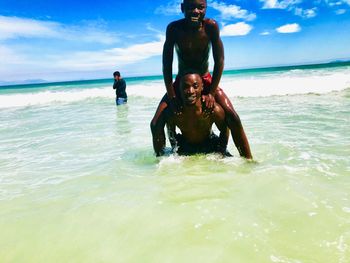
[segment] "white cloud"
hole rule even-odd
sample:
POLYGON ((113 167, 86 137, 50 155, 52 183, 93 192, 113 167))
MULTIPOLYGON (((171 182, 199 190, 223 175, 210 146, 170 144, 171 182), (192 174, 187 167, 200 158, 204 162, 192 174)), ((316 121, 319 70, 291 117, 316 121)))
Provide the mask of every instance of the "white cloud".
POLYGON ((346 5, 350 6, 350 0, 321 0, 323 1, 329 6, 335 9, 334 11, 336 15, 341 15, 345 14, 348 10, 347 9, 344 5, 346 5))
POLYGON ((292 23, 294 24, 287 24, 283 26, 276 28, 276 31, 280 33, 295 33, 301 31, 301 30, 300 26, 296 23, 292 23))
MULTIPOLYGON (((37 62, 37 58, 31 58, 27 56, 15 47, 12 46, 0 45, 0 57, 2 61, 0 65, 0 82, 10 80, 14 80, 23 77, 26 73, 30 73, 35 72, 37 67, 38 67, 37 62)), ((48 67, 43 67, 44 70, 48 67)), ((47 66, 50 67, 49 63, 47 66)))
POLYGON ((107 44, 118 42, 118 37, 114 34, 105 31, 95 25, 79 26, 66 26, 56 22, 37 20, 25 18, 13 17, 0 16, 0 41, 18 38, 49 38, 85 42, 91 42, 107 44))
POLYGON ((249 33, 253 28, 252 26, 243 22, 241 22, 234 24, 226 25, 222 28, 221 33, 222 36, 243 36, 249 34, 249 33))
POLYGON ((236 18, 243 19, 249 21, 256 19, 256 15, 253 13, 249 13, 247 10, 241 9, 241 7, 234 5, 226 5, 224 2, 208 1, 208 6, 220 12, 221 14, 222 19, 229 20, 227 19, 236 18))
POLYGON ((29 19, 20 18, 14 17, 10 17, 0 16, 0 39, 4 40, 13 38, 24 37, 58 37, 57 28, 59 27, 57 23, 51 22, 45 22, 29 19))
POLYGON ((164 36, 159 36, 159 40, 146 43, 139 44, 135 44, 125 48, 115 48, 104 50, 99 51, 81 52, 77 52, 64 56, 53 56, 51 57, 57 67, 64 69, 79 70, 107 69, 112 67, 130 64, 138 62, 151 57, 161 55, 164 41, 165 40, 164 36))
MULTIPOLYGON (((208 0, 207 3, 208 7, 210 7, 220 12, 221 14, 222 19, 226 19, 226 20, 234 18, 243 19, 248 21, 252 21, 256 18, 255 14, 243 9, 241 9, 241 7, 234 5, 228 5, 223 2, 221 2, 213 0, 208 0)), ((176 15, 181 14, 181 10, 180 8, 182 1, 183 0, 173 0, 164 5, 160 5, 155 11, 155 14, 172 15, 176 15)))
MULTIPOLYGON (((124 42, 122 46, 114 46, 115 48, 104 49, 99 46, 93 45, 87 45, 85 42, 114 43, 119 39, 115 35, 99 28, 100 22, 82 26, 67 26, 59 23, 22 18, 0 16, 0 57, 3 62, 0 66, 0 80, 4 81, 22 78, 46 78, 50 75, 52 80, 56 74, 65 73, 70 74, 76 72, 88 72, 107 71, 116 66, 131 65, 152 57, 161 55, 164 41, 164 36, 158 32, 155 40, 143 43, 138 42, 138 44, 124 42), (42 41, 27 41, 27 39, 49 39, 50 43, 42 47, 42 41), (64 41, 63 50, 59 41, 64 41), (20 76, 18 76, 18 72, 21 72, 20 76), (72 46, 69 45, 73 42, 72 46)), ((146 24, 146 28, 151 31, 156 32, 157 30, 146 24)))
POLYGON ((277 0, 261 0, 259 1, 264 3, 263 8, 266 9, 271 8, 275 8, 276 4, 277 4, 277 0))
POLYGON ((268 31, 264 31, 259 34, 265 36, 267 35, 270 35, 270 32, 268 31))
POLYGON ((340 9, 335 11, 337 15, 341 15, 346 13, 347 11, 344 9, 340 9))
POLYGON ((330 6, 339 6, 343 4, 346 4, 350 6, 350 0, 324 0, 326 3, 327 4, 330 6))
MULTIPOLYGON (((14 50, 9 47, 2 45, 0 45, 0 56, 2 61, 2 66, 3 65, 5 64, 3 62, 8 61, 9 61, 13 64, 19 64, 24 61, 23 60, 14 50)), ((1 66, 0 69, 2 68, 1 66)))
POLYGON ((69 74, 74 74, 80 72, 80 79, 86 71, 91 73, 101 71, 109 71, 113 68, 134 64, 155 56, 161 56, 163 45, 165 38, 163 35, 159 35, 157 40, 139 44, 134 44, 124 48, 115 48, 96 51, 61 52, 57 52, 49 54, 47 53, 39 56, 24 52, 16 47, 0 45, 0 56, 5 62, 4 68, 0 65, 0 81, 17 80, 21 78, 34 79, 47 79, 56 80, 55 76, 61 75, 65 72, 67 80, 69 74), (18 72, 21 72, 19 77, 18 72))
POLYGON ((276 0, 261 0, 259 1, 264 3, 263 8, 264 9, 282 9, 293 12, 296 15, 307 19, 315 17, 317 14, 317 9, 316 7, 308 9, 304 9, 297 6, 298 4, 302 3, 302 0, 284 0, 280 1, 276 0))
POLYGON ((339 6, 343 4, 343 1, 340 1, 336 0, 338 1, 331 0, 327 1, 329 0, 324 0, 326 4, 327 4, 332 7, 335 6, 339 6))
POLYGON ((158 29, 154 28, 150 23, 147 23, 146 26, 147 30, 152 31, 150 32, 154 32, 158 35, 162 35, 164 33, 158 29))
POLYGON ((317 15, 316 10, 317 12, 317 8, 308 9, 296 8, 295 9, 295 14, 302 17, 307 18, 312 18, 316 16, 317 15))
POLYGON ((303 1, 299 0, 284 0, 280 1, 276 0, 261 0, 259 1, 264 3, 263 8, 264 9, 286 9, 292 7, 297 4, 301 3, 303 1))
POLYGON ((166 5, 162 5, 157 8, 156 7, 155 14, 172 15, 177 15, 181 13, 181 6, 182 0, 173 0, 169 2, 166 5))

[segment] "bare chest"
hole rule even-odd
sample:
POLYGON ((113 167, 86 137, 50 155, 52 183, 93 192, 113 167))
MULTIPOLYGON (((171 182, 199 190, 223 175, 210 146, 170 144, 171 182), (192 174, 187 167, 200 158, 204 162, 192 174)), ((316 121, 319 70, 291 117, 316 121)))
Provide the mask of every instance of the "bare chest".
POLYGON ((209 52, 210 39, 203 29, 202 31, 194 32, 178 32, 176 40, 176 45, 177 49, 183 53, 190 54, 194 52, 207 53, 209 52))
POLYGON ((200 142, 205 139, 209 136, 211 132, 211 128, 213 123, 212 119, 208 116, 204 116, 204 113, 199 115, 185 116, 175 117, 174 122, 175 120, 175 125, 180 129, 181 133, 185 136, 188 141, 195 143, 200 142))

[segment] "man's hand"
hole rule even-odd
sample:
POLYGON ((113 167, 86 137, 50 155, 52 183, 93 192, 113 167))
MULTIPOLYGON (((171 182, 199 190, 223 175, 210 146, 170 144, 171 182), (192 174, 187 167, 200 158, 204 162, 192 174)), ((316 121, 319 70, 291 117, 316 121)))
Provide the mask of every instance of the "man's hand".
POLYGON ((209 118, 212 113, 213 113, 214 109, 214 105, 215 101, 214 97, 210 94, 206 95, 202 95, 203 109, 204 114, 206 118, 209 118))
POLYGON ((209 93, 208 95, 202 95, 202 100, 205 104, 206 108, 207 108, 211 110, 213 109, 215 101, 214 97, 209 93))
POLYGON ((182 105, 180 101, 175 97, 174 97, 169 100, 169 106, 171 110, 171 112, 175 114, 175 115, 179 115, 182 114, 182 105))

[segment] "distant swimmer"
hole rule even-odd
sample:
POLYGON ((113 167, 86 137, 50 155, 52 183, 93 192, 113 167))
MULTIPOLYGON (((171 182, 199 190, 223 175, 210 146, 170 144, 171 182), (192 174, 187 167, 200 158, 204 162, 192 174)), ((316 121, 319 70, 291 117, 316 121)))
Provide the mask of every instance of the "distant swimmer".
POLYGON ((217 152, 226 155, 231 155, 226 151, 229 135, 229 130, 225 121, 225 113, 222 107, 214 101, 213 110, 209 111, 204 110, 206 106, 201 99, 203 88, 203 82, 201 76, 196 73, 186 73, 179 81, 179 88, 180 96, 183 102, 183 106, 178 114, 174 114, 169 107, 163 110, 158 120, 157 126, 150 125, 152 133, 154 150, 157 156, 163 155, 165 146, 165 134, 164 129, 166 124, 168 128, 168 136, 171 144, 174 150, 181 155, 189 155, 199 153, 210 153, 217 152), (212 132, 212 125, 215 123, 220 132, 219 137, 212 132), (180 128, 181 134, 176 134, 176 127, 180 128))
POLYGON ((115 71, 113 74, 114 78, 114 82, 113 89, 117 90, 116 91, 116 105, 120 105, 128 103, 127 102, 126 83, 125 81, 121 76, 119 71, 115 71))
POLYGON ((204 84, 204 88, 202 98, 208 108, 212 108, 214 104, 214 99, 225 111, 227 125, 230 128, 233 140, 241 156, 252 160, 252 156, 247 138, 240 119, 229 99, 222 89, 218 87, 222 74, 224 66, 224 51, 223 44, 220 37, 219 27, 216 21, 205 17, 207 5, 207 0, 184 0, 181 6, 181 10, 184 15, 184 18, 170 23, 167 28, 165 42, 163 48, 163 76, 166 89, 166 94, 162 99, 154 116, 151 122, 151 126, 157 126, 158 119, 164 109, 169 108, 176 114, 180 111, 182 102, 179 98, 178 80, 183 74, 189 70, 194 70, 200 74, 204 84), (172 79, 173 69, 173 60, 174 48, 178 58, 178 74, 174 84, 172 79), (214 62, 213 75, 209 74, 209 55, 212 48, 214 62))

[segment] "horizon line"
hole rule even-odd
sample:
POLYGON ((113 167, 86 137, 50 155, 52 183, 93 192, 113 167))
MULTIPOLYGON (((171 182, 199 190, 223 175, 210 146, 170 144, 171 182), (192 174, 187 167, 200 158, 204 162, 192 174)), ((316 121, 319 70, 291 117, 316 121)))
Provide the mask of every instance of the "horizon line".
MULTIPOLYGON (((223 73, 231 71, 243 72, 253 70, 276 69, 287 69, 292 68, 305 67, 312 68, 318 65, 322 65, 331 64, 338 65, 350 63, 350 57, 345 59, 333 59, 328 61, 316 62, 311 62, 302 64, 298 63, 292 64, 280 64, 272 65, 258 66, 238 68, 229 68, 224 70, 223 73)), ((61 83, 89 82, 94 81, 106 81, 112 78, 99 78, 97 79, 77 79, 57 81, 49 81, 42 79, 37 80, 37 82, 32 82, 36 80, 11 81, 7 82, 8 81, 3 81, 4 84, 1 83, 2 81, 0 80, 0 89, 10 88, 14 86, 21 86, 48 85, 53 85, 61 83)), ((159 74, 141 75, 137 75, 124 78, 126 79, 145 78, 156 77, 160 77, 163 75, 160 73, 159 74)), ((174 73, 173 76, 177 76, 174 73)))

